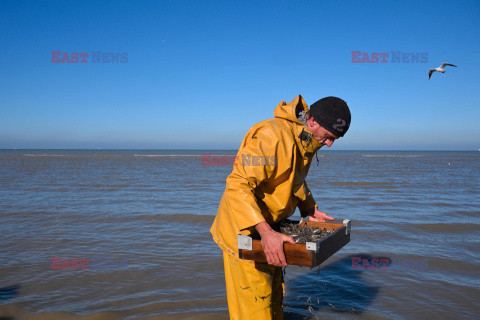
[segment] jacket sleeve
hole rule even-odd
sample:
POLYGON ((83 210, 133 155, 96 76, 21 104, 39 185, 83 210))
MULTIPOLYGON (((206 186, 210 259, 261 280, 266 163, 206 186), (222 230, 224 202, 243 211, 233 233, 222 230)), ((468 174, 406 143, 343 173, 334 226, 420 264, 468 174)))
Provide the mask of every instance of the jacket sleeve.
POLYGON ((298 199, 298 205, 297 205, 300 211, 302 217, 304 217, 308 214, 304 213, 313 208, 314 208, 316 203, 311 192, 308 187, 306 182, 305 180, 301 189, 300 187, 300 192, 296 195, 298 199))
MULTIPOLYGON (((264 127, 255 132, 251 137, 247 136, 238 153, 237 159, 232 173, 227 179, 227 184, 226 188, 229 193, 230 214, 234 214, 239 230, 243 230, 252 227, 265 220, 255 196, 255 189, 262 183, 275 176, 278 169, 278 157, 280 152, 282 157, 292 154, 287 150, 281 150, 286 148, 281 140, 281 136, 275 133, 271 127, 264 127)), ((288 159, 282 159, 282 161, 291 161, 288 159)))

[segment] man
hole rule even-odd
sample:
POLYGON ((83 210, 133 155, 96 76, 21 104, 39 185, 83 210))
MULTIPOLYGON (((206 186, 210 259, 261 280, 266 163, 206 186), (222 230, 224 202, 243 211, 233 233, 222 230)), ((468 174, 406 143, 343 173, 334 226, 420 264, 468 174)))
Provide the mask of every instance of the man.
POLYGON ((226 180, 226 188, 220 203, 217 215, 211 229, 214 240, 223 251, 228 304, 231 319, 283 319, 283 295, 284 291, 282 266, 287 266, 283 250, 283 242, 295 243, 292 238, 273 230, 271 226, 291 216, 298 206, 302 217, 309 217, 310 221, 334 220, 329 216, 316 208, 316 204, 305 180, 314 154, 323 145, 331 146, 335 140, 343 136, 349 128, 351 116, 348 106, 343 100, 335 97, 326 97, 314 103, 309 110, 303 98, 299 95, 291 103, 280 102, 274 110, 274 119, 266 120, 253 126, 242 141, 233 170, 226 180), (255 233, 259 233, 268 264, 238 259, 237 234, 249 235, 255 233))

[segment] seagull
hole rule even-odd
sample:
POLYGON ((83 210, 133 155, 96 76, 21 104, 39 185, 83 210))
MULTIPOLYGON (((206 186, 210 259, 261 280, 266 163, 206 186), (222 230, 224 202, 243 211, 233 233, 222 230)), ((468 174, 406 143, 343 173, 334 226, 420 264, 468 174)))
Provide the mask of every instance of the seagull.
POLYGON ((443 73, 445 73, 444 67, 447 66, 451 66, 456 67, 458 66, 448 63, 441 63, 443 64, 439 67, 432 69, 429 70, 428 78, 430 79, 431 76, 433 72, 437 71, 443 73))

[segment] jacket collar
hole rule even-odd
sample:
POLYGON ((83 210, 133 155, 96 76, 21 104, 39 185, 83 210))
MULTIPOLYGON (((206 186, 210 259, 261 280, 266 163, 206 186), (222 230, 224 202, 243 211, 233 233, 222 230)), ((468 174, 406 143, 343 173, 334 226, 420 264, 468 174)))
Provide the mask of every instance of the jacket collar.
POLYGON ((295 140, 299 149, 304 157, 307 156, 307 153, 313 154, 321 148, 322 144, 317 141, 313 136, 312 132, 308 130, 307 126, 301 125, 294 125, 294 130, 295 140))
POLYGON ((313 134, 308 129, 297 117, 300 111, 308 111, 309 109, 307 104, 300 94, 291 101, 288 105, 285 101, 281 101, 276 107, 274 111, 274 116, 277 118, 282 118, 289 121, 291 123, 296 143, 301 152, 303 156, 306 156, 306 153, 314 153, 323 145, 313 138, 313 134))

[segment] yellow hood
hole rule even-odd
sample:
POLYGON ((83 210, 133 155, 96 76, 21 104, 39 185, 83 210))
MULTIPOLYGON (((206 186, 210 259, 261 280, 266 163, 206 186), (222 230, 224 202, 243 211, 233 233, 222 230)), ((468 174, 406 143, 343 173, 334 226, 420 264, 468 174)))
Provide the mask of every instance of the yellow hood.
POLYGON ((297 144, 303 155, 307 152, 310 153, 314 153, 323 145, 313 138, 312 133, 297 117, 300 111, 309 111, 308 106, 302 96, 300 94, 288 104, 284 101, 282 101, 275 107, 274 114, 275 118, 279 118, 287 120, 297 124, 297 126, 292 126, 293 131, 294 129, 297 144), (304 130, 306 134, 302 135, 305 140, 303 140, 299 137, 304 130))
POLYGON ((298 123, 298 124, 303 125, 302 121, 299 121, 296 115, 301 111, 307 111, 309 110, 308 106, 301 95, 299 95, 293 100, 287 104, 285 101, 281 101, 276 107, 274 111, 274 118, 281 118, 298 123))

